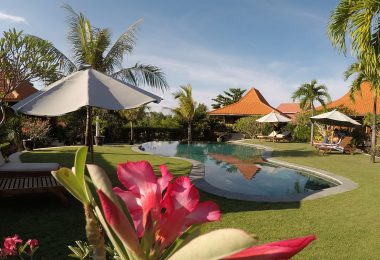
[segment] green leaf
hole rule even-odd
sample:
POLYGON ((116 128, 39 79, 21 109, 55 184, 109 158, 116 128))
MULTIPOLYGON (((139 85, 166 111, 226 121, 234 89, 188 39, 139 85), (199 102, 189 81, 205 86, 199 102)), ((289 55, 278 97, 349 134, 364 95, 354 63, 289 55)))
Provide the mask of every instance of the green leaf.
POLYGON ((87 195, 86 194, 78 180, 75 174, 70 169, 66 168, 61 168, 57 171, 52 171, 52 174, 56 180, 60 183, 75 197, 84 204, 88 203, 87 195))
POLYGON ((83 190, 85 190, 86 194, 88 193, 86 188, 85 181, 85 177, 84 179, 85 174, 85 170, 86 160, 87 156, 88 148, 87 146, 83 146, 78 149, 76 153, 74 165, 75 170, 75 174, 83 190))
POLYGON ((196 238, 191 241, 186 245, 180 249, 169 258, 171 260, 183 260, 190 259, 188 260, 201 259, 220 259, 229 256, 242 250, 248 247, 253 245, 256 241, 250 236, 242 230, 234 229, 220 229, 203 235, 196 238))
POLYGON ((171 244, 169 248, 166 249, 164 253, 161 257, 162 259, 166 259, 172 255, 173 253, 177 251, 191 241, 191 240, 200 235, 200 225, 194 225, 189 228, 178 238, 171 244))

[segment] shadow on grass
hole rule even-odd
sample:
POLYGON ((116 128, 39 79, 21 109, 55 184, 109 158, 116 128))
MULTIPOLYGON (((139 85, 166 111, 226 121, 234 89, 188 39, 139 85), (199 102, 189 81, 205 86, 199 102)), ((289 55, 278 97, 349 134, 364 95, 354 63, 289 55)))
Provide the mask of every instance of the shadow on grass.
POLYGON ((229 199, 217 196, 206 192, 200 191, 201 199, 202 201, 209 200, 213 201, 219 205, 222 212, 223 213, 239 212, 254 211, 277 210, 292 209, 296 209, 300 208, 301 204, 300 202, 256 202, 244 201, 229 199))
POLYGON ((273 157, 307 157, 314 156, 318 155, 316 151, 308 150, 277 150, 273 152, 273 157))

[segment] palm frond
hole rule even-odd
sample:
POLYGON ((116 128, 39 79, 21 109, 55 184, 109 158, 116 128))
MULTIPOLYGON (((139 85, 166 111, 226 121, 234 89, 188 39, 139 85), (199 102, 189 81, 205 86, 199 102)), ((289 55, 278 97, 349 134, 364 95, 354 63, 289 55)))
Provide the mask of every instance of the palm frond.
POLYGON ((123 60, 125 54, 132 54, 133 50, 136 43, 136 34, 140 25, 141 25, 143 21, 142 17, 129 27, 126 32, 123 33, 117 40, 111 48, 107 54, 104 59, 104 66, 108 72, 114 72, 116 68, 121 68, 123 60))
POLYGON ((146 85, 162 90, 168 90, 169 86, 166 80, 165 74, 163 73, 161 69, 153 65, 146 65, 137 63, 133 67, 120 70, 119 72, 113 74, 114 77, 119 78, 123 80, 129 80, 133 79, 137 86, 146 85))

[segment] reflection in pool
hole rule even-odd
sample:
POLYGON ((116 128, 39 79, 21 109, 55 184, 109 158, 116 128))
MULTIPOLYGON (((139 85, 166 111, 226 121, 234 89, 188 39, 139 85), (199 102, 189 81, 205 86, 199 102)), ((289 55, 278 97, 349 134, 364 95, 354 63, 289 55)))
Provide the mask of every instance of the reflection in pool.
POLYGON ((262 151, 253 147, 243 146, 225 143, 195 143, 191 144, 175 142, 151 142, 141 145, 145 151, 160 155, 181 157, 193 159, 202 162, 205 166, 205 180, 211 185, 223 190, 252 195, 266 196, 272 198, 280 198, 285 195, 296 194, 328 188, 336 185, 323 179, 301 172, 291 169, 277 166, 264 162, 262 158, 262 151))

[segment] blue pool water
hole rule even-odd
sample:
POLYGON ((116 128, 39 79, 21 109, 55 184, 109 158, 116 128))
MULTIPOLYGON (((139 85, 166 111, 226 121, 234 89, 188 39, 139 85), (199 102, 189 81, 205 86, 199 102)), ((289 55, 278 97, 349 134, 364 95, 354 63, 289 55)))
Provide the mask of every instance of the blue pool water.
POLYGON ((193 159, 202 162, 205 166, 205 180, 211 185, 220 189, 243 194, 264 196, 271 198, 280 198, 286 195, 297 194, 320 190, 331 187, 336 186, 335 184, 323 179, 295 170, 270 164, 262 160, 262 151, 253 147, 243 146, 225 143, 194 143, 190 144, 175 142, 150 142, 142 145, 143 150, 159 155, 170 156, 175 156, 193 159))

